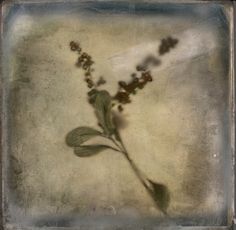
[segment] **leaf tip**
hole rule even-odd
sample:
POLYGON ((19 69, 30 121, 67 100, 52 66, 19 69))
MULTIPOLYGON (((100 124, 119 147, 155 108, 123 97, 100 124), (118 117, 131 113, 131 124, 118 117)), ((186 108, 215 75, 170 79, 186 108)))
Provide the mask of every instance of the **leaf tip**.
POLYGON ((166 215, 167 215, 167 210, 169 206, 170 200, 170 193, 168 187, 165 185, 160 183, 156 183, 150 180, 148 180, 151 185, 151 190, 152 196, 158 208, 166 215))

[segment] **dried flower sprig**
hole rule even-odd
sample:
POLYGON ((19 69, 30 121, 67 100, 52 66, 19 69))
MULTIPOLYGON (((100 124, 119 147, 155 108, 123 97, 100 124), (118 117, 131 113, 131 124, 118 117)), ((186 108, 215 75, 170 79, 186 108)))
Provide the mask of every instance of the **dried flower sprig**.
POLYGON ((136 94, 138 90, 140 90, 144 88, 148 82, 149 82, 153 81, 153 78, 151 74, 150 67, 156 66, 160 65, 161 61, 156 57, 152 55, 148 55, 143 61, 142 63, 137 65, 136 67, 136 71, 138 71, 131 74, 132 79, 131 81, 127 83, 123 81, 119 81, 118 84, 119 86, 118 91, 113 98, 118 101, 118 109, 120 112, 124 110, 122 104, 125 105, 123 104, 131 103, 130 95, 132 94, 136 94))
MULTIPOLYGON (((85 80, 89 89, 88 94, 88 101, 93 107, 100 127, 102 131, 86 126, 79 127, 74 129, 67 134, 66 139, 67 145, 74 148, 74 153, 80 157, 89 157, 97 154, 104 150, 109 149, 121 153, 129 163, 133 171, 142 185, 143 185, 147 192, 153 200, 157 208, 167 215, 167 210, 170 200, 170 194, 167 186, 163 184, 157 183, 148 178, 137 166, 130 156, 124 144, 114 119, 112 111, 116 102, 118 103, 117 107, 120 112, 123 111, 123 105, 131 102, 130 95, 135 94, 146 86, 148 82, 153 82, 153 77, 150 68, 161 64, 160 59, 152 55, 147 56, 142 62, 136 66, 136 71, 131 76, 131 81, 127 83, 123 81, 118 81, 118 92, 112 97, 107 90, 99 90, 99 86, 106 83, 103 77, 100 77, 96 83, 94 83, 92 73, 95 70, 91 67, 95 64, 92 57, 85 52, 82 52, 82 49, 78 43, 74 41, 70 42, 70 47, 73 52, 77 52, 79 56, 76 65, 84 71, 85 80), (99 144, 89 145, 83 144, 90 139, 97 136, 108 139, 110 141, 110 145, 99 144)), ((167 53, 170 49, 175 47, 179 40, 169 37, 162 40, 161 44, 159 47, 159 56, 167 53)))
POLYGON ((72 51, 76 51, 79 55, 76 65, 78 67, 83 69, 84 71, 84 75, 86 83, 87 81, 87 86, 90 88, 94 87, 95 85, 92 78, 92 73, 94 70, 92 67, 94 63, 94 62, 91 57, 91 56, 86 53, 87 52, 82 52, 82 48, 81 48, 79 43, 72 41, 70 43, 70 47, 72 51))

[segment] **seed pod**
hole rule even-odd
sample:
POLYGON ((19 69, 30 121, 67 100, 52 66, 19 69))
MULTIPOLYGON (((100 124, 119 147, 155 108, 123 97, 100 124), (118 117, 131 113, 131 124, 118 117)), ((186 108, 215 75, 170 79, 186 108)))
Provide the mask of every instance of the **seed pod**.
POLYGON ((121 104, 120 106, 119 104, 118 108, 119 112, 122 112, 124 110, 121 104))
POLYGON ((104 78, 101 76, 97 82, 96 85, 98 86, 102 85, 106 83, 106 79, 105 81, 104 78))
POLYGON ((152 81, 152 77, 149 71, 147 72, 142 73, 142 77, 141 77, 145 82, 148 81, 152 81))
POLYGON ((127 86, 126 82, 123 81, 119 81, 118 83, 120 87, 125 88, 127 86))
POLYGON ((73 41, 70 42, 70 47, 72 51, 76 51, 80 48, 78 43, 77 43, 73 41))
POLYGON ((147 67, 146 65, 137 65, 136 68, 137 71, 145 71, 147 67))
POLYGON ((87 77, 91 76, 91 75, 90 71, 86 71, 88 72, 85 72, 85 76, 87 77))
POLYGON ((115 96, 114 99, 118 100, 119 102, 123 104, 130 103, 131 101, 129 97, 129 94, 126 92, 119 91, 115 96))
POLYGON ((87 58, 89 55, 88 54, 84 52, 85 53, 82 53, 81 57, 83 58, 87 58))

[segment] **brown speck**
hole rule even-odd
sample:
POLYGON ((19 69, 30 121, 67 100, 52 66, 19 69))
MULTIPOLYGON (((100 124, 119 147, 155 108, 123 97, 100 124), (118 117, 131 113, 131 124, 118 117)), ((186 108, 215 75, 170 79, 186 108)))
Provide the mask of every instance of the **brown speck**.
POLYGON ((145 81, 152 81, 153 80, 151 75, 149 71, 147 72, 142 73, 142 77, 141 78, 145 81))
POLYGON ((106 80, 101 76, 97 82, 97 86, 98 86, 102 85, 106 83, 106 80))
POLYGON ((92 88, 94 85, 93 81, 91 79, 87 78, 84 80, 87 82, 87 86, 90 88, 92 88))
POLYGON ((79 44, 77 42, 71 41, 70 43, 70 47, 72 51, 78 51, 76 50, 80 49, 79 44))
POLYGON ((146 66, 144 65, 137 65, 136 68, 137 71, 145 71, 146 70, 146 66))
POLYGON ((133 78, 134 78, 138 75, 136 73, 132 73, 131 76, 133 78))
POLYGON ((86 73, 85 71, 85 75, 86 77, 91 76, 91 74, 88 70, 86 73))
POLYGON ((122 112, 124 110, 121 104, 120 106, 119 104, 118 108, 119 112, 122 112))
POLYGON ((125 88, 127 86, 126 82, 123 81, 119 81, 118 83, 120 87, 125 88))

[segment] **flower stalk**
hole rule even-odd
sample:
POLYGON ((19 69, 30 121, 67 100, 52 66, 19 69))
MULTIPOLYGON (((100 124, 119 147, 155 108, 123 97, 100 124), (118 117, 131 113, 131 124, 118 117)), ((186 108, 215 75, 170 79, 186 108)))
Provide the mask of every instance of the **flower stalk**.
MULTIPOLYGON (((112 96, 105 90, 99 90, 100 86, 107 83, 101 75, 95 83, 93 75, 94 70, 93 66, 94 62, 91 56, 82 50, 79 43, 72 41, 70 43, 70 47, 73 52, 77 52, 79 56, 76 65, 84 71, 84 79, 89 89, 88 96, 88 102, 93 106, 98 122, 99 126, 102 130, 102 132, 91 127, 84 126, 76 128, 69 132, 66 137, 66 144, 69 146, 74 148, 75 155, 82 157, 90 157, 99 153, 106 149, 110 149, 122 153, 136 176, 154 202, 154 203, 159 210, 166 215, 170 200, 170 194, 167 186, 163 184, 157 183, 148 178, 138 167, 131 158, 119 133, 117 126, 113 121, 112 111, 117 106, 118 111, 121 112, 124 110, 123 105, 131 103, 130 95, 135 95, 138 91, 142 89, 149 83, 153 81, 150 68, 154 66, 158 66, 161 62, 159 58, 153 55, 149 55, 140 63, 136 67, 136 72, 131 74, 131 81, 127 82, 121 81, 118 82, 118 91, 112 96), (112 142, 113 146, 101 144, 85 145, 85 141, 97 136, 106 138, 112 142)), ((174 48, 179 40, 169 37, 162 40, 158 50, 160 57, 171 50, 170 49, 174 48)))

